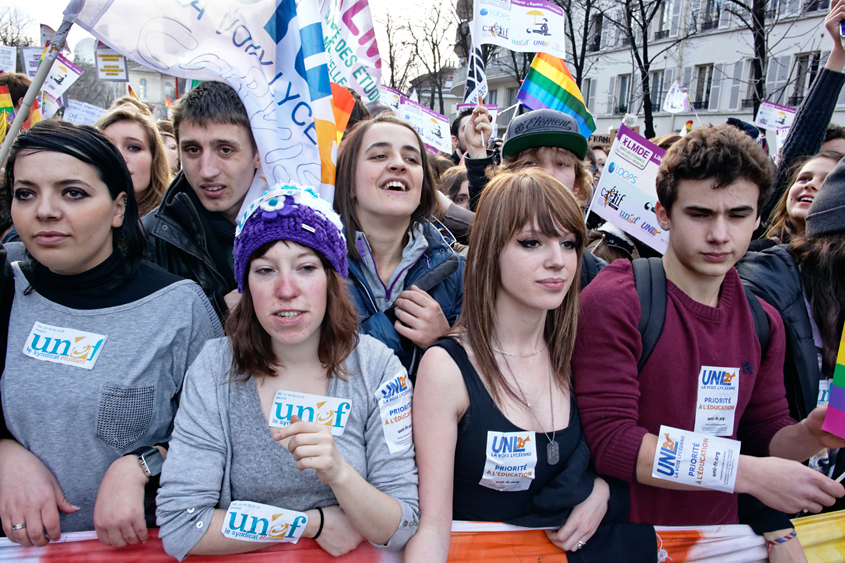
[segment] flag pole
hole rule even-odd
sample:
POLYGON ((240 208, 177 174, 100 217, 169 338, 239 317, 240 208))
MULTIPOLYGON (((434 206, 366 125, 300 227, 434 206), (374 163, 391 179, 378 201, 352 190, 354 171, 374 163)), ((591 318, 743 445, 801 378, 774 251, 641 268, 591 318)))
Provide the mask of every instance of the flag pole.
POLYGON ((48 50, 40 64, 36 74, 22 101, 13 123, 8 130, 0 150, 0 163, 4 164, 12 144, 23 125, 29 117, 30 109, 48 74, 52 67, 53 63, 60 52, 67 38, 68 32, 84 6, 86 0, 72 0, 64 12, 64 19, 50 42, 48 50))

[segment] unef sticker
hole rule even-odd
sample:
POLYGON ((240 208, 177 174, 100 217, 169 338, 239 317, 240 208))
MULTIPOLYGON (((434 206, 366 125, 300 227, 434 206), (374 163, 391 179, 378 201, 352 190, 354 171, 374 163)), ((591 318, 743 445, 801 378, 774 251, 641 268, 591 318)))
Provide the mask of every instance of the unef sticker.
POLYGON ((734 490, 741 445, 739 441, 700 434, 661 425, 653 464, 652 477, 677 483, 732 493, 734 490))
POLYGON ((66 328, 50 326, 36 321, 23 347, 23 354, 38 360, 69 365, 86 369, 93 369, 107 336, 66 328))
POLYGON ((351 411, 351 403, 345 399, 307 394, 282 390, 278 390, 275 395, 268 426, 281 428, 289 425, 292 414, 304 421, 313 422, 330 427, 333 435, 338 436, 342 435, 351 411))
POLYGON ((694 431, 715 436, 733 436, 735 414, 738 401, 738 393, 740 368, 732 368, 703 366, 698 377, 698 396, 694 431))
POLYGON ((537 459, 535 440, 535 433, 526 431, 516 432, 501 432, 487 431, 486 461, 482 478, 479 484, 485 487, 499 491, 507 492, 527 490, 534 478, 537 459))
POLYGON ((380 415, 382 420, 385 439, 391 454, 408 449, 412 442, 412 418, 411 414, 412 396, 412 385, 407 373, 403 370, 392 379, 386 382, 374 393, 379 402, 380 415))
POLYGON ((225 516, 221 532, 225 537, 238 540, 256 542, 287 542, 296 543, 301 536, 306 526, 308 519, 306 514, 299 512, 248 501, 233 501, 230 505, 225 516))

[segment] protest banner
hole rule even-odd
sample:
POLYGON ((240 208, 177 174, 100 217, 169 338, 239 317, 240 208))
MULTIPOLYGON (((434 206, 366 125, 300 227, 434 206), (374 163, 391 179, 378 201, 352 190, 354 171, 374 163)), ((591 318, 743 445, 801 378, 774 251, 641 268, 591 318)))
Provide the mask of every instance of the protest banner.
POLYGON ((19 52, 20 52, 23 72, 31 79, 35 78, 39 65, 43 48, 39 47, 22 47, 19 52))
POLYGON ((592 134, 588 139, 588 146, 601 145, 605 148, 605 152, 609 151, 614 139, 614 135, 592 134))
POLYGON ((263 166, 245 199, 249 203, 279 182, 313 187, 328 201, 333 200, 337 137, 332 108, 327 55, 324 48, 322 22, 316 2, 297 2, 286 0, 252 3, 174 3, 170 0, 146 0, 142 11, 134 0, 115 0, 105 4, 86 3, 75 22, 125 57, 167 75, 194 80, 214 80, 228 83, 237 93, 245 106, 263 166))
POLYGON ((790 127, 794 120, 797 110, 794 108, 787 107, 764 100, 761 103, 754 121, 754 124, 763 129, 774 131, 783 127, 790 127))
POLYGON ((400 117, 412 125, 419 134, 429 151, 435 153, 439 151, 448 153, 452 151, 451 142, 451 136, 448 118, 406 97, 402 96, 400 100, 400 117))
POLYGON ((484 44, 491 44, 519 52, 545 52, 561 59, 565 59, 565 35, 559 31, 565 29, 564 9, 552 3, 542 0, 475 0, 474 19, 471 25, 473 44, 477 46, 484 44))
POLYGON ((665 253, 668 245, 668 232, 664 232, 658 225, 655 214, 655 204, 657 200, 655 184, 657 172, 665 151, 647 140, 628 127, 621 125, 611 148, 604 171, 596 188, 590 210, 623 231, 648 245, 661 253, 665 253))
POLYGON ((386 86, 381 85, 379 86, 380 96, 380 101, 391 107, 396 114, 399 116, 401 99, 403 95, 400 91, 386 86))
POLYGON ((61 54, 58 54, 41 89, 58 101, 67 90, 79 77, 83 73, 83 69, 77 66, 61 54))
POLYGON ((377 101, 380 96, 378 87, 381 79, 381 68, 382 64, 375 36, 375 32, 368 0, 359 0, 355 2, 343 2, 343 0, 325 0, 321 12, 325 26, 323 27, 325 48, 329 56, 329 72, 330 80, 342 86, 348 86, 357 92, 366 103, 377 101))
POLYGON ((124 56, 113 50, 103 43, 99 41, 96 53, 96 61, 99 80, 110 81, 128 81, 128 77, 126 65, 126 60, 124 56))
MULTIPOLYGON (((492 134, 493 138, 498 136, 498 125, 497 121, 498 115, 498 104, 483 104, 489 113, 493 129, 492 134)), ((459 104, 455 107, 458 114, 465 109, 473 109, 478 104, 467 103, 469 104, 459 104)))
POLYGON ((481 47, 473 45, 471 51, 467 67, 464 95, 463 99, 464 103, 475 103, 480 99, 482 103, 488 92, 488 86, 484 62, 481 47))
POLYGON ((10 46, 0 46, 0 72, 11 73, 16 72, 16 57, 17 51, 16 47, 10 46))
POLYGON ((64 120, 78 125, 89 125, 93 126, 96 122, 107 110, 88 103, 78 101, 69 98, 68 104, 63 117, 64 120))
POLYGON ((674 81, 666 95, 661 110, 671 113, 690 112, 690 107, 689 98, 687 92, 681 89, 677 81, 674 81))

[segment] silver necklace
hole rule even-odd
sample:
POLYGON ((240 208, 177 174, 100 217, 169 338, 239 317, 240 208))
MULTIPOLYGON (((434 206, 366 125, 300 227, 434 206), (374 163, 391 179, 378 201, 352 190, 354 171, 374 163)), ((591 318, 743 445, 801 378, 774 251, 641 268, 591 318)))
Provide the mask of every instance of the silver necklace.
MULTIPOLYGON (((525 357, 515 354, 510 354, 496 348, 493 349, 496 351, 502 353, 507 367, 519 390, 525 402, 540 428, 545 436, 550 441, 547 445, 547 460, 550 465, 556 465, 560 459, 558 443, 555 441, 556 433, 554 418, 552 387, 552 380, 551 359, 549 354, 548 361, 549 387, 550 398, 551 420, 553 431, 551 439, 538 418, 513 371, 509 364, 507 357, 525 357)), ((539 352, 527 355, 531 356, 539 354, 539 352)), ((501 346, 497 338, 496 343, 501 346)), ((547 346, 541 352, 549 347, 547 346)))
POLYGON ((548 349, 548 343, 544 348, 536 352, 525 354, 520 354, 510 353, 498 348, 493 347, 493 350, 505 356, 512 357, 530 357, 538 355, 542 353, 548 349))

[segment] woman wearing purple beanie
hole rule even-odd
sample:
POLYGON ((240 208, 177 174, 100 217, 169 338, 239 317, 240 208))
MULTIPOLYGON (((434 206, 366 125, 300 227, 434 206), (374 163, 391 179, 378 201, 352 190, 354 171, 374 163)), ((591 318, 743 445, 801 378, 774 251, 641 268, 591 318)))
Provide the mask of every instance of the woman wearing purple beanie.
POLYGON ((209 341, 187 374, 157 501, 160 533, 166 552, 180 560, 192 554, 230 554, 257 550, 272 543, 311 538, 333 556, 348 552, 364 540, 389 548, 401 549, 416 530, 418 518, 417 476, 411 432, 411 384, 401 363, 383 343, 357 332, 357 313, 344 283, 348 270, 346 247, 338 215, 309 189, 290 186, 274 189, 252 203, 237 230, 234 247, 235 273, 242 297, 226 321, 227 338, 209 341))

